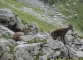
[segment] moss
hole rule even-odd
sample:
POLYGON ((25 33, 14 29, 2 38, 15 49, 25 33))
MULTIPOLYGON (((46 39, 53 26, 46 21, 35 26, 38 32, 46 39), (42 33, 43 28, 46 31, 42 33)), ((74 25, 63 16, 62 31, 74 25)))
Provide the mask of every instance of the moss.
POLYGON ((39 60, 39 56, 42 56, 46 54, 39 52, 36 56, 36 60, 39 60))
POLYGON ((0 59, 2 57, 5 52, 1 51, 3 52, 0 52, 0 59))

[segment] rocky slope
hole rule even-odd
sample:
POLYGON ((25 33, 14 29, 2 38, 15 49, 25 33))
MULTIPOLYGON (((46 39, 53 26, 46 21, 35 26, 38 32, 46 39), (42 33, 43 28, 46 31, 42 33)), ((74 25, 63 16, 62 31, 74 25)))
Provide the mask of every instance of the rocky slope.
MULTIPOLYGON (((29 13, 36 16, 40 19, 47 22, 52 24, 56 26, 58 25, 59 26, 64 26, 64 22, 63 24, 64 20, 63 18, 67 18, 65 16, 58 12, 58 10, 54 5, 52 6, 48 6, 48 5, 43 3, 43 1, 37 0, 32 1, 28 0, 18 0, 18 2, 19 2, 31 5, 31 6, 36 7, 45 11, 43 14, 42 14, 35 12, 33 8, 22 7, 24 8, 22 9, 25 13, 29 13)), ((40 12, 40 11, 41 10, 37 11, 40 12)))
MULTIPOLYGON (((8 28, 1 25, 0 26, 0 60, 37 60, 35 59, 40 60, 46 60, 50 59, 54 60, 58 58, 56 57, 63 58, 72 58, 79 57, 83 57, 83 52, 82 54, 83 50, 83 39, 79 38, 80 37, 77 37, 82 35, 75 31, 75 32, 72 33, 70 30, 68 33, 67 33, 65 37, 66 41, 66 45, 63 44, 63 42, 61 42, 60 38, 57 38, 57 40, 53 40, 50 35, 50 34, 46 32, 42 32, 34 30, 33 31, 34 27, 32 30, 29 35, 25 35, 20 37, 20 40, 22 41, 18 41, 16 42, 9 36, 11 36, 15 33, 9 29, 8 28), (73 35, 72 37, 71 32, 73 35), (38 32, 37 34, 35 33, 38 32), (76 36, 74 36, 75 34, 76 36), (9 37, 11 38, 8 38, 9 37)), ((30 23, 32 26, 33 24, 33 26, 38 28, 38 30, 40 30, 37 24, 35 23, 30 23)), ((6 11, 8 10, 9 11, 7 8, 6 11)))
MULTIPOLYGON (((40 32, 39 25, 38 27, 37 23, 31 23, 33 22, 29 23, 29 25, 30 23, 33 27, 29 35, 20 36, 20 40, 22 41, 17 41, 17 42, 15 41, 11 38, 13 34, 14 34, 16 33, 12 31, 6 27, 5 27, 1 25, 0 26, 0 60, 54 60, 58 58, 77 58, 77 60, 78 60, 78 57, 83 57, 83 38, 81 36, 83 35, 75 30, 73 31, 75 32, 70 31, 66 34, 65 38, 66 42, 66 45, 64 45, 62 41, 61 42, 60 38, 57 38, 57 40, 53 40, 49 33, 44 31, 45 32, 40 32), (38 31, 37 31, 34 29, 35 27, 38 28, 38 31)), ((49 19, 49 23, 51 21, 50 19, 52 18, 52 22, 53 20, 53 19, 51 16, 50 18, 48 16, 47 14, 43 17, 44 18, 42 19, 47 21, 48 19, 49 18, 49 19), (45 17, 46 15, 47 19, 45 17)), ((32 14, 32 12, 34 10, 27 10, 29 8, 25 8, 24 10, 23 8, 23 12, 25 9, 26 11, 25 13, 27 12, 31 14, 32 14)), ((7 15, 3 15, 6 17, 10 17, 10 15, 12 16, 11 13, 7 13, 10 14, 9 16, 7 15)), ((56 21, 60 23, 58 23, 54 25, 60 24, 61 21, 62 24, 61 20, 59 22, 58 20, 56 21)), ((8 9, 6 9, 6 11, 11 11, 8 9)), ((55 19, 60 18, 58 17, 56 18, 55 16, 55 19)), ((65 25, 61 24, 60 27, 61 25, 63 26, 65 25)), ((33 13, 35 15, 37 14, 35 12, 35 14, 33 13)), ((12 17, 14 18, 16 17, 14 16, 12 17)), ((38 0, 34 0, 36 1, 38 0)), ((4 12, 4 9, 3 10, 4 12)))

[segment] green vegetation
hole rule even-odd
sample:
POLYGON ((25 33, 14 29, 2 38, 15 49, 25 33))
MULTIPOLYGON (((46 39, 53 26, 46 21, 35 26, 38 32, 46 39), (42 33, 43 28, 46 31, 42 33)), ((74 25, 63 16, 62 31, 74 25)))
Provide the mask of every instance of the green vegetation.
POLYGON ((10 50, 9 53, 13 54, 14 52, 14 46, 9 46, 10 50))
POLYGON ((36 60, 39 60, 39 56, 41 56, 46 55, 44 53, 40 52, 36 55, 36 60))
POLYGON ((14 54, 14 46, 9 46, 10 49, 9 53, 13 54, 13 60, 16 60, 16 56, 14 54))
POLYGON ((5 52, 1 51, 3 52, 0 52, 0 59, 2 57, 5 52))
POLYGON ((11 37, 6 35, 7 34, 2 34, 2 37, 7 39, 11 39, 11 37))
POLYGON ((71 33, 73 34, 71 34, 74 38, 74 39, 78 38, 83 39, 83 36, 80 36, 76 34, 71 33))

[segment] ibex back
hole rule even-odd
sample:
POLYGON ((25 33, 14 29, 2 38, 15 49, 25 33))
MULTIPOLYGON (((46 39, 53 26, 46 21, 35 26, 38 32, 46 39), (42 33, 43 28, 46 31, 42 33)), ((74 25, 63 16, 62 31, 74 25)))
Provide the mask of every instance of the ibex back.
POLYGON ((64 37, 66 33, 70 30, 74 31, 73 30, 73 27, 70 23, 69 26, 66 28, 62 28, 55 30, 54 29, 51 33, 52 38, 55 40, 56 40, 56 38, 60 36, 62 41, 63 41, 64 45, 65 43, 64 37))

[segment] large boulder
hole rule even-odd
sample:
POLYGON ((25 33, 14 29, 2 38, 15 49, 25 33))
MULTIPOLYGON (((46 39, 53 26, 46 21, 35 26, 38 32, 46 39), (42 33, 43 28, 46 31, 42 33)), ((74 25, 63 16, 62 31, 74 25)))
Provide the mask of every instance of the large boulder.
POLYGON ((27 25, 33 27, 31 29, 31 33, 29 33, 33 35, 39 33, 37 32, 41 32, 40 31, 38 24, 35 22, 30 22, 25 25, 26 27, 27 25))
POLYGON ((16 23, 16 18, 14 17, 18 15, 10 10, 11 9, 3 8, 5 9, 0 9, 0 24, 5 25, 10 25, 8 24, 13 25, 16 23))
POLYGON ((18 59, 25 60, 36 60, 38 57, 40 53, 41 55, 40 48, 40 43, 34 43, 32 44, 25 44, 16 46, 14 50, 15 52, 14 51, 16 58, 16 60, 20 60, 18 59))
POLYGON ((24 26, 23 25, 20 19, 21 18, 19 18, 17 13, 13 12, 9 9, 7 8, 3 8, 5 9, 0 9, 0 25, 6 26, 7 27, 11 29, 12 30, 17 31, 14 29, 23 29, 24 26))
POLYGON ((8 39, 0 38, 0 60, 13 60, 13 48, 16 44, 16 42, 14 40, 10 39, 8 39))
POLYGON ((8 28, 1 25, 0 26, 0 31, 1 35, 4 34, 8 36, 11 36, 15 33, 9 29, 8 28))

